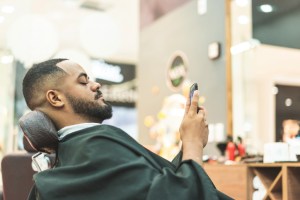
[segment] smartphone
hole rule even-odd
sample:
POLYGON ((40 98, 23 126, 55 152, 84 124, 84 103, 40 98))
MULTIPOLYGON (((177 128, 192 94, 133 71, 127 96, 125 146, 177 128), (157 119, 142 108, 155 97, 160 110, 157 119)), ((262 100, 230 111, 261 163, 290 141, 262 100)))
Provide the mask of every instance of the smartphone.
MULTIPOLYGON (((189 92, 190 99, 190 103, 191 103, 193 95, 195 90, 198 90, 198 85, 199 84, 195 83, 190 87, 190 94, 189 92)), ((197 107, 197 114, 199 112, 200 108, 201 107, 197 107)))
POLYGON ((190 87, 189 98, 190 96, 190 102, 192 100, 193 94, 195 90, 198 90, 198 85, 199 84, 195 83, 191 85, 193 86, 190 87))

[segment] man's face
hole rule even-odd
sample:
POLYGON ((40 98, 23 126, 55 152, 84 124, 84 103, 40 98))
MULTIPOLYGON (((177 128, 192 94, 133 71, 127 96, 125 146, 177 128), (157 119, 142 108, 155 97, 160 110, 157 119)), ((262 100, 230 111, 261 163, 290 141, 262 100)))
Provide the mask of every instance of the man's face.
POLYGON ((101 122, 106 119, 112 118, 112 110, 111 106, 105 101, 100 90, 101 85, 93 81, 90 81, 86 73, 81 66, 68 60, 56 65, 61 68, 68 74, 63 81, 62 88, 64 94, 67 102, 73 110, 73 112, 87 119, 92 122, 101 122))

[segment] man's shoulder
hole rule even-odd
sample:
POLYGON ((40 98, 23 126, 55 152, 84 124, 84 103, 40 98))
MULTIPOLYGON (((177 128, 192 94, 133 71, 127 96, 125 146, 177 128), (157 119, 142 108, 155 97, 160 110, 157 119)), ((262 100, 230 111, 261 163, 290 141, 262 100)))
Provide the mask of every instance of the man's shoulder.
POLYGON ((83 134, 89 134, 89 136, 98 136, 106 138, 126 140, 134 140, 130 135, 123 130, 115 126, 104 124, 100 124, 102 125, 92 127, 86 129, 82 131, 86 132, 83 134))
POLYGON ((121 129, 117 127, 110 125, 100 124, 102 125, 99 125, 87 128, 81 130, 68 135, 63 138, 60 142, 60 146, 66 148, 78 148, 80 145, 81 149, 95 144, 99 149, 101 145, 97 145, 103 143, 109 145, 119 145, 124 146, 127 148, 133 149, 137 149, 141 150, 142 146, 137 141, 124 131, 121 129))
POLYGON ((118 156, 123 155, 124 157, 133 156, 141 156, 143 157, 155 166, 159 168, 160 164, 157 163, 164 163, 161 165, 166 166, 172 165, 169 161, 166 165, 166 161, 164 159, 148 150, 142 145, 123 130, 115 126, 102 124, 102 125, 90 127, 82 130, 78 133, 73 134, 73 136, 66 136, 65 140, 60 143, 61 150, 69 151, 72 149, 77 152, 80 153, 88 151, 89 152, 102 152, 117 153, 118 156))

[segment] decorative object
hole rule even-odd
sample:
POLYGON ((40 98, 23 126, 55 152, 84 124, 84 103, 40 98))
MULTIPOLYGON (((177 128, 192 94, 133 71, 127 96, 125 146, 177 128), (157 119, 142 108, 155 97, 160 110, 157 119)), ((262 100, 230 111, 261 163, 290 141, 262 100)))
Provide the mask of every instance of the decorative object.
POLYGON ((212 42, 214 43, 210 43, 208 47, 208 58, 212 60, 216 59, 220 57, 221 50, 221 46, 219 42, 212 42))
POLYGON ((167 67, 167 84, 171 90, 178 91, 184 82, 186 78, 187 72, 188 60, 186 54, 181 51, 175 51, 169 60, 167 67))

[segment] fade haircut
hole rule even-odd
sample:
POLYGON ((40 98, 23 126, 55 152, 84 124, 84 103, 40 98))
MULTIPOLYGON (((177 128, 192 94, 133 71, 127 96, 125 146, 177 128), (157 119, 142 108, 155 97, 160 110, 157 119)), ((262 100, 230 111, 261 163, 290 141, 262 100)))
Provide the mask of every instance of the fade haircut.
POLYGON ((32 110, 34 110, 37 106, 41 106, 43 104, 43 100, 41 100, 41 95, 44 95, 43 92, 44 91, 46 86, 51 83, 55 83, 58 79, 66 74, 66 72, 57 66, 57 64, 68 59, 63 59, 59 58, 61 59, 53 59, 49 60, 36 64, 33 65, 28 71, 25 76, 23 80, 23 93, 27 106, 32 110))

